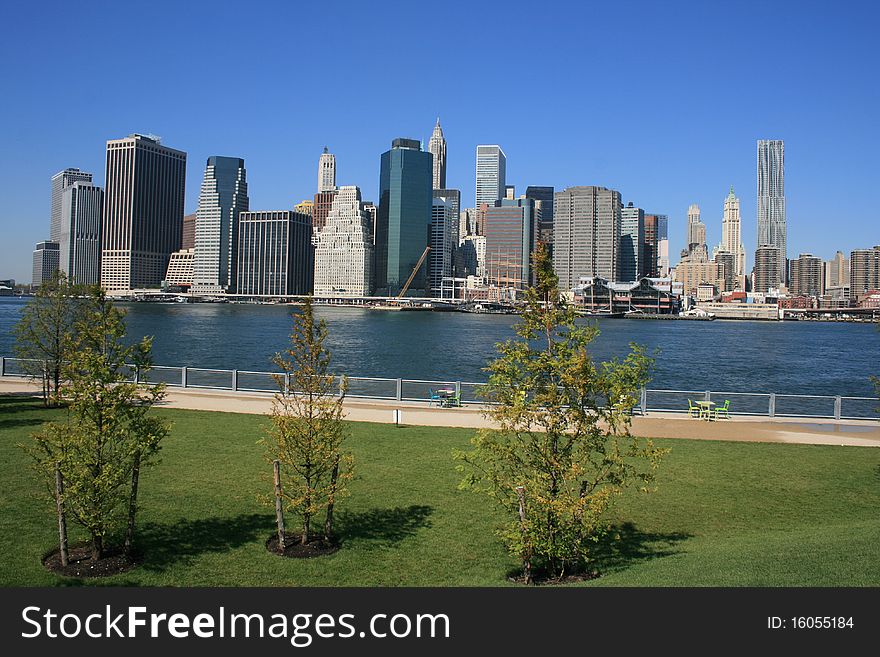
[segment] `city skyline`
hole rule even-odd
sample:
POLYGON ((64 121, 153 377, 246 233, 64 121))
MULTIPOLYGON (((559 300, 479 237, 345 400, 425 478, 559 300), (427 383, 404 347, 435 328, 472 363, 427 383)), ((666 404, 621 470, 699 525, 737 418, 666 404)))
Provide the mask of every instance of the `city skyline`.
MULTIPOLYGON (((521 192, 528 185, 576 186, 595 185, 621 190, 623 201, 668 217, 673 261, 681 249, 687 206, 700 204, 710 245, 721 239, 719 201, 732 184, 740 192, 743 242, 749 262, 756 247, 755 142, 759 139, 785 139, 787 148, 786 195, 789 258, 806 251, 826 259, 879 241, 869 220, 844 210, 822 189, 847 188, 852 203, 866 204, 878 169, 871 156, 878 141, 878 126, 869 118, 877 90, 856 80, 855 73, 877 56, 866 49, 873 8, 866 4, 858 12, 819 16, 819 10, 778 6, 762 8, 762 17, 781 26, 772 43, 763 39, 751 8, 694 6, 673 20, 656 7, 643 3, 630 9, 567 6, 569 20, 560 23, 551 11, 535 18, 534 28, 559 30, 561 36, 546 53, 510 53, 510 65, 522 77, 541 75, 548 85, 563 81, 584 60, 607 68, 641 96, 652 98, 653 112, 644 113, 625 103, 583 106, 583 92, 572 92, 564 104, 501 104, 480 92, 485 81, 470 70, 472 62, 487 54, 488 43, 444 54, 447 74, 457 76, 456 94, 393 91, 391 109, 306 107, 298 90, 316 84, 319 72, 338 69, 349 83, 377 91, 382 80, 387 46, 376 47, 363 24, 393 28, 425 19, 422 8, 357 10, 344 17, 328 41, 364 45, 359 63, 349 69, 332 47, 320 49, 322 66, 309 68, 318 34, 303 34, 307 42, 295 57, 269 45, 271 57, 244 54, 229 70, 204 77, 178 64, 203 47, 208 27, 226 34, 232 27, 219 16, 184 12, 163 37, 183 44, 151 58, 122 48, 123 39, 105 27, 128 19, 133 9, 113 6, 92 17, 78 15, 46 23, 45 53, 37 53, 14 32, 2 45, 16 101, 0 109, 12 130, 0 138, 0 148, 11 155, 0 166, 12 192, 1 210, 3 275, 27 280, 32 245, 46 238, 49 210, 47 180, 67 166, 95 172, 95 185, 105 187, 102 143, 121 134, 155 132, 198 164, 215 153, 231 153, 247 159, 254 207, 281 208, 314 195, 315 162, 325 144, 338 156, 340 182, 359 185, 366 199, 376 198, 376 159, 395 135, 406 134, 427 142, 438 114, 448 143, 447 187, 462 190, 461 208, 473 205, 474 148, 481 143, 499 143, 507 155, 507 180, 521 192), (43 84, 64 40, 52 38, 63 30, 80 30, 85 60, 116 49, 101 105, 68 80, 57 80, 51 94, 67 93, 75 111, 61 122, 50 118, 49 86, 43 84), (220 77, 254 74, 255 89, 268 92, 269 79, 296 60, 298 79, 271 105, 222 108, 206 90, 220 77), (577 38, 587 12, 638 37, 664 32, 664 48, 617 57, 577 38), (123 86, 123 71, 147 71, 155 92, 143 103, 140 91, 123 86), (718 23, 738 35, 741 47, 719 54, 713 46, 718 23), (774 77, 754 79, 755 62, 771 58, 777 63, 774 77), (815 97, 815 87, 834 81, 835 98, 815 97), (704 63, 693 62, 694 47, 714 52, 704 63), (828 239, 827 225, 835 225, 835 240, 828 239), (237 131, 224 129, 233 116, 237 131), (461 98, 471 99, 462 110, 461 98)), ((317 21, 317 9, 277 7, 275 21, 262 14, 245 14, 237 24, 275 34, 285 18, 317 21)), ((450 9, 450 17, 479 21, 490 16, 500 30, 524 16, 523 4, 501 14, 488 8, 450 9)), ((436 53, 414 30, 399 33, 413 54, 405 64, 411 79, 421 67, 429 77, 428 55, 436 53)), ((194 212, 203 171, 192 165, 187 170, 185 212, 194 212)), ((10 7, 10 21, 27 24, 37 20, 34 7, 10 7)))

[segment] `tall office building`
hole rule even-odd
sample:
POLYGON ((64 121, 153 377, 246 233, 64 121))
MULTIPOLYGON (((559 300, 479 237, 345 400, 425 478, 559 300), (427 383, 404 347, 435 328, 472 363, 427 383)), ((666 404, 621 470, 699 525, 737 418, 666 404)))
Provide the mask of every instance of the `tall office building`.
POLYGON ((75 182, 92 183, 92 174, 84 172, 77 168, 68 168, 55 174, 51 179, 51 199, 50 222, 50 240, 60 243, 62 228, 62 194, 64 190, 75 182))
MULTIPOLYGON (((377 215, 375 269, 376 287, 380 294, 397 295, 414 270, 428 244, 432 207, 432 180, 433 158, 431 154, 422 150, 418 140, 399 138, 393 141, 391 149, 382 154, 381 159, 379 191, 380 195, 377 215)), ((426 288, 426 267, 422 264, 413 278, 408 294, 415 296, 423 296, 426 288)))
POLYGON ((314 197, 314 201, 312 206, 311 219, 313 227, 313 232, 315 236, 322 231, 326 223, 327 217, 332 208, 336 193, 335 187, 330 191, 319 192, 314 197))
POLYGON ((659 277, 659 272, 658 265, 659 261, 658 226, 658 215, 652 214, 644 214, 645 239, 642 254, 644 265, 645 275, 651 277, 659 277))
POLYGON ((754 276, 754 292, 762 294, 766 294, 771 288, 777 288, 784 277, 780 272, 785 266, 785 262, 781 257, 781 252, 777 247, 769 245, 762 245, 757 248, 755 253, 754 276))
POLYGON ((732 253, 722 250, 718 250, 715 254, 713 259, 716 264, 720 266, 719 270, 722 274, 723 284, 718 291, 723 292, 729 292, 735 290, 737 286, 736 273, 736 256, 732 253))
POLYGON ((622 204, 620 192, 602 187, 590 186, 576 186, 554 193, 554 245, 553 258, 554 268, 559 278, 560 291, 572 290, 581 277, 599 276, 609 281, 617 281, 619 277, 619 250, 622 204))
POLYGON ((438 116, 429 144, 428 151, 433 155, 433 174, 432 172, 433 189, 438 190, 446 188, 446 143, 440 123, 440 120, 438 116))
POLYGON ((657 216, 657 275, 664 278, 669 275, 670 267, 668 229, 668 215, 658 215, 657 216))
POLYGON ((184 211, 186 153, 161 145, 158 138, 134 134, 125 138, 107 141, 106 181, 102 235, 101 284, 109 292, 122 292, 142 288, 158 288, 166 272, 171 253, 180 249, 184 211))
POLYGON ((485 220, 485 269, 490 283, 502 288, 520 290, 534 284, 534 275, 531 258, 536 245, 540 220, 540 202, 532 199, 521 198, 519 199, 504 199, 486 209, 485 220))
POLYGON ((311 222, 307 215, 288 210, 275 211, 254 211, 242 212, 239 217, 237 278, 236 289, 238 295, 269 296, 281 296, 304 295, 312 292, 314 276, 314 252, 311 222))
POLYGON ((850 298, 855 300, 873 290, 880 290, 880 244, 870 249, 861 249, 853 250, 850 255, 850 298))
POLYGON ((826 288, 831 288, 848 287, 850 284, 850 261, 841 251, 837 251, 833 259, 825 263, 825 270, 826 288))
POLYGON ((692 245, 706 245, 706 226, 701 220, 701 213, 698 204, 691 204, 688 209, 687 246, 689 251, 692 245))
POLYGON ((634 207, 631 201, 621 211, 621 224, 619 258, 619 276, 621 281, 628 282, 634 282, 648 275, 644 251, 646 242, 645 214, 643 209, 634 207))
POLYGON ((787 257, 786 229, 786 214, 784 188, 784 140, 758 140, 757 145, 757 244, 779 248, 782 265, 778 273, 779 277, 778 285, 785 282, 785 261, 787 257))
POLYGON ((824 264, 821 259, 810 254, 800 254, 798 258, 790 261, 790 293, 794 296, 808 296, 819 297, 825 293, 824 284, 824 264))
POLYGON ((328 148, 324 147, 323 152, 319 159, 318 176, 318 193, 327 192, 333 192, 336 188, 336 162, 335 155, 329 153, 328 148))
POLYGON ((44 241, 36 244, 33 254, 32 269, 32 278, 31 285, 38 286, 50 280, 55 272, 59 269, 59 246, 58 242, 50 241, 44 241))
POLYGON ((443 278, 453 277, 453 270, 454 252, 458 245, 458 216, 455 210, 456 206, 451 198, 440 197, 434 196, 432 203, 432 216, 430 236, 430 242, 431 250, 428 257, 428 286, 429 296, 440 298, 443 278))
POLYGON ((192 213, 184 216, 183 221, 181 248, 183 250, 195 249, 195 237, 196 213, 192 213))
POLYGON ((722 236, 720 249, 734 255, 734 274, 736 286, 741 290, 745 290, 745 253, 741 235, 740 201, 735 195, 732 185, 730 191, 724 202, 722 225, 722 236))
POLYGON ((358 297, 369 296, 372 292, 373 243, 371 235, 372 227, 372 218, 369 212, 363 209, 360 190, 355 186, 340 186, 335 196, 323 230, 319 233, 315 256, 314 294, 336 297, 358 297))
POLYGON ((553 237, 554 197, 554 187, 550 186, 526 186, 525 197, 541 202, 541 219, 539 229, 539 239, 547 244, 552 245, 553 237))
POLYGON ((234 291, 236 276, 239 216, 250 209, 244 159, 211 155, 207 160, 197 212, 193 267, 193 288, 194 293, 213 294, 234 291))
POLYGON ((59 237, 59 268, 66 273, 69 279, 81 284, 96 285, 101 281, 101 241, 104 194, 101 188, 87 182, 77 181, 62 190, 61 217, 61 229, 59 237))
POLYGON ((447 199, 452 204, 456 217, 459 217, 461 210, 461 194, 460 190, 455 189, 435 188, 433 190, 433 198, 440 198, 447 199))
POLYGON ((506 186, 506 156, 499 145, 478 145, 476 149, 476 208, 485 203, 492 206, 495 201, 503 198, 506 186))

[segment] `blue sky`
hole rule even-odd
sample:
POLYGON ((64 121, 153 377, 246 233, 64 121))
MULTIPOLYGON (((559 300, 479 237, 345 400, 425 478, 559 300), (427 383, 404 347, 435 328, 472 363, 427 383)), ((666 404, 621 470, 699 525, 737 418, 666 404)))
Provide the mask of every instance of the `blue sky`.
POLYGON ((508 182, 518 186, 596 184, 620 189, 625 201, 670 217, 670 250, 674 260, 684 241, 687 206, 700 204, 711 244, 719 240, 723 200, 732 184, 742 201, 743 235, 750 267, 755 243, 755 141, 760 138, 785 139, 789 257, 808 251, 823 257, 880 243, 876 196, 880 181, 880 89, 875 38, 880 12, 871 2, 465 2, 155 2, 7 3, 0 38, 2 81, 0 164, 5 196, 0 206, 0 277, 29 281, 32 245, 48 236, 50 175, 70 165, 93 172, 103 185, 104 141, 136 132, 160 134, 165 144, 188 152, 187 212, 194 211, 206 157, 219 154, 246 158, 252 209, 283 209, 315 193, 317 158, 325 144, 337 155, 338 183, 360 185, 365 199, 376 199, 380 155, 398 135, 427 140, 439 114, 448 142, 448 186, 462 189, 464 205, 473 203, 476 143, 500 143, 508 156, 508 182))

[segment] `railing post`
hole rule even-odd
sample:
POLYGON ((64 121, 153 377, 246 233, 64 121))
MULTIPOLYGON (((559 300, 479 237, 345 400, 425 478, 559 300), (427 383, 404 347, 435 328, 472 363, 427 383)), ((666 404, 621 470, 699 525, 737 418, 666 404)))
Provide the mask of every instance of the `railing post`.
POLYGON ((290 375, 287 371, 284 375, 284 390, 285 394, 289 394, 290 392, 290 375))
POLYGON ((711 392, 709 391, 705 391, 704 396, 704 400, 707 401, 711 401, 711 392))
POLYGON ((401 401, 402 397, 402 379, 398 378, 396 381, 396 399, 397 401, 401 401))
POLYGON ((460 400, 461 392, 461 381, 456 381, 455 384, 455 393, 456 399, 460 400))
POLYGON ((776 393, 770 393, 769 398, 769 405, 768 414, 770 418, 775 417, 776 393))
POLYGON ((647 414, 647 389, 643 387, 640 392, 640 412, 643 416, 647 414))
POLYGON ((183 388, 187 388, 187 372, 188 368, 185 366, 181 368, 181 384, 183 388))
POLYGON ((835 397, 834 406, 834 420, 841 420, 841 413, 842 399, 839 395, 835 397))
POLYGON ((135 365, 134 370, 134 381, 135 385, 140 383, 139 370, 139 366, 135 365))
POLYGON ((6 358, 4 357, 0 357, 0 377, 5 376, 5 362, 6 358))
POLYGON ((238 371, 239 370, 236 369, 232 370, 232 390, 237 392, 238 388, 238 371))

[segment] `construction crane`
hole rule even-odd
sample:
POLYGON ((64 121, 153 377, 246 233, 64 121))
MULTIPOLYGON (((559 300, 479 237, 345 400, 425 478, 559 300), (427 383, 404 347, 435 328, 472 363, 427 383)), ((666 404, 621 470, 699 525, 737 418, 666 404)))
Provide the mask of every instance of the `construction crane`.
POLYGON ((410 286, 414 278, 427 256, 432 247, 428 246, 421 255, 408 279, 397 296, 398 301, 402 298, 410 286))

